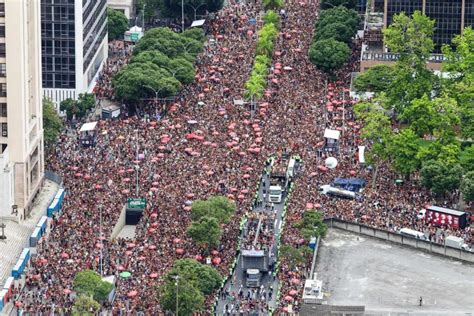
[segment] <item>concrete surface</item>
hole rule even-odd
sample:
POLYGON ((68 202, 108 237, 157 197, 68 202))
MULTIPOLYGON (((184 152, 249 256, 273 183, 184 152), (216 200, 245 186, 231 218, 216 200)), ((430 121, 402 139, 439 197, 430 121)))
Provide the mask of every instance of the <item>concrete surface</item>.
POLYGON ((5 220, 4 222, 6 226, 5 230, 6 240, 0 240, 0 284, 2 287, 6 280, 11 274, 11 270, 16 263, 24 247, 29 247, 29 237, 32 234, 37 223, 42 216, 46 215, 46 210, 59 188, 58 184, 46 179, 44 185, 33 203, 31 214, 27 219, 20 223, 10 220, 5 220))
POLYGON ((410 248, 401 246, 337 229, 330 229, 327 236, 321 243, 316 270, 319 279, 323 279, 323 289, 328 304, 347 305, 366 305, 367 315, 418 315, 474 315, 474 265, 432 255, 410 248), (423 299, 423 306, 419 306, 420 295, 423 299))
POLYGON ((133 239, 135 238, 136 226, 134 225, 124 225, 121 231, 118 233, 117 238, 129 239, 133 239))

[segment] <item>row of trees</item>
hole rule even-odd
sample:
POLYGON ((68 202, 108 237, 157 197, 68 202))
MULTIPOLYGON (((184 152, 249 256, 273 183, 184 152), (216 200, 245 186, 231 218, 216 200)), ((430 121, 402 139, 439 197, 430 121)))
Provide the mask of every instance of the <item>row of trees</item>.
MULTIPOLYGON (((254 64, 250 75, 245 84, 245 96, 249 99, 259 99, 263 97, 267 82, 267 78, 276 39, 277 39, 280 20, 279 16, 274 10, 269 9, 265 14, 263 18, 264 24, 262 28, 258 33, 258 39, 256 49, 256 55, 254 64)), ((265 8, 279 8, 283 4, 279 1, 273 0, 269 0, 263 3, 265 8)))
POLYGON ((137 44, 134 50, 134 54, 129 65, 125 66, 121 71, 114 76, 112 82, 116 95, 118 99, 129 104, 136 104, 143 99, 149 99, 157 97, 168 97, 176 95, 184 84, 188 84, 194 80, 195 72, 194 63, 198 55, 202 50, 205 37, 203 31, 198 28, 189 29, 182 33, 176 33, 168 28, 155 28, 146 32, 137 44))
POLYGON ((191 213, 192 222, 188 230, 188 234, 194 241, 198 245, 208 252, 219 245, 222 234, 222 230, 221 225, 229 222, 230 218, 235 212, 236 208, 235 203, 222 196, 210 197, 208 200, 200 200, 193 202, 192 207, 192 215, 191 213))
POLYGON ((194 312, 203 311, 204 307, 205 297, 209 295, 220 287, 223 281, 221 276, 212 266, 204 265, 193 259, 184 259, 176 261, 171 271, 166 275, 164 284, 159 289, 160 302, 164 310, 172 312, 176 312, 176 307, 178 307, 179 315, 193 315, 194 312))
POLYGON ((359 22, 359 18, 357 13, 354 9, 349 9, 342 5, 337 7, 321 10, 319 19, 315 22, 315 34, 309 52, 309 60, 320 69, 328 73, 331 73, 345 64, 351 55, 350 43, 357 30, 359 22))
POLYGON ((410 17, 402 13, 395 16, 392 25, 384 31, 385 42, 391 52, 399 54, 399 58, 394 66, 378 66, 356 78, 354 86, 361 91, 371 90, 376 93, 376 97, 369 101, 359 103, 355 108, 356 115, 365 123, 360 135, 372 144, 368 159, 377 167, 384 161, 389 162, 395 171, 406 177, 419 172, 422 184, 439 196, 461 188, 467 201, 474 201, 474 146, 467 141, 474 138, 473 128, 474 122, 474 68, 472 64, 474 53, 474 31, 470 28, 466 28, 463 34, 456 37, 453 41, 454 49, 446 45, 443 49, 446 60, 443 64, 443 69, 449 75, 440 78, 425 66, 434 47, 432 40, 434 21, 417 11, 410 17), (392 123, 399 127, 393 131, 392 123))

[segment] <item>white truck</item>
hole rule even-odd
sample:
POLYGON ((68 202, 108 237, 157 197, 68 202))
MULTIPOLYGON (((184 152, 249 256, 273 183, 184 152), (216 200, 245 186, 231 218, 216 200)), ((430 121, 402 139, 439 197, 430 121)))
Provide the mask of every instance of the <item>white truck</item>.
POLYGON ((278 204, 282 202, 282 198, 283 192, 287 189, 289 181, 295 176, 296 169, 295 171, 296 160, 292 158, 288 160, 288 155, 281 157, 272 163, 272 168, 270 174, 270 185, 268 193, 268 197, 269 201, 273 203, 278 204))
POLYGON ((445 246, 453 247, 454 248, 458 249, 469 250, 469 246, 465 243, 463 238, 458 237, 454 236, 447 236, 445 240, 445 246))

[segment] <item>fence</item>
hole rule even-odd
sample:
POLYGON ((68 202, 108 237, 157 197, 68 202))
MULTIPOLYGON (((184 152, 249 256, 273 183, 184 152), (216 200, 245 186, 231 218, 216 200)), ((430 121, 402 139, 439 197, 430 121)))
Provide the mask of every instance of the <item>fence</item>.
POLYGON ((63 181, 61 176, 51 171, 46 170, 45 173, 45 178, 56 183, 60 186, 62 185, 63 181))
POLYGON ((329 227, 337 228, 384 240, 400 244, 405 245, 431 253, 447 257, 472 263, 474 263, 474 252, 451 247, 411 237, 404 236, 397 233, 375 228, 360 224, 332 218, 325 220, 329 227))

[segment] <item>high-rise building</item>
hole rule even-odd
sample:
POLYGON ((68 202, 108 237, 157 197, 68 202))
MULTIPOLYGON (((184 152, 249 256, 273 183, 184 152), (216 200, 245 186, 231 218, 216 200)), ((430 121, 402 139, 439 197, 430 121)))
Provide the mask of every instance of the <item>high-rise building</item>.
POLYGON ((12 212, 12 206, 16 205, 19 211, 28 210, 31 205, 32 200, 41 185, 44 174, 44 161, 41 81, 41 66, 40 5, 37 0, 0 0, 0 156, 0 216, 9 216, 12 212))
POLYGON ((107 0, 41 0, 41 27, 42 49, 42 83, 44 95, 57 103, 68 98, 77 99, 79 93, 92 92, 98 74, 107 57, 108 50, 107 37, 107 0))
POLYGON ((452 39, 455 35, 460 34, 465 27, 474 25, 474 0, 374 0, 374 9, 384 13, 384 25, 388 26, 392 23, 394 15, 404 11, 408 15, 412 15, 416 10, 420 11, 427 16, 435 20, 435 30, 433 38, 435 45, 435 52, 440 52, 443 44, 450 44, 452 39))
POLYGON ((384 46, 383 41, 382 29, 391 25, 394 15, 403 12, 407 15, 411 16, 415 11, 419 11, 431 18, 435 20, 433 39, 435 45, 433 54, 429 58, 427 66, 433 70, 440 71, 444 57, 441 53, 441 49, 444 44, 451 44, 452 39, 457 35, 462 33, 465 27, 474 26, 474 0, 375 0, 369 3, 371 4, 367 11, 366 22, 364 25, 364 42, 362 46, 360 65, 361 73, 369 68, 382 63, 389 64, 393 63, 398 59, 398 55, 392 53, 384 46))

